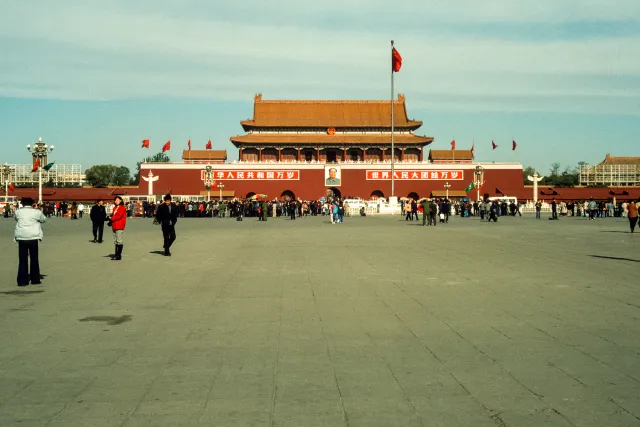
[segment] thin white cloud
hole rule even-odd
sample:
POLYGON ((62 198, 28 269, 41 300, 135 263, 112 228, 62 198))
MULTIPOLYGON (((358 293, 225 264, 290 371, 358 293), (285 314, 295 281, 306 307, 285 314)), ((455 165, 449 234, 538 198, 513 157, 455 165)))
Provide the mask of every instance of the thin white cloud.
POLYGON ((429 33, 430 22, 561 22, 640 19, 640 2, 627 0, 605 1, 519 1, 479 2, 470 0, 390 3, 379 1, 328 1, 311 4, 287 1, 271 3, 254 0, 217 5, 189 2, 178 9, 173 2, 136 3, 133 7, 124 2, 70 2, 63 8, 49 2, 8 2, 4 7, 10 11, 0 19, 0 48, 5 54, 0 73, 0 96, 72 99, 112 99, 146 97, 199 97, 230 100, 247 100, 254 92, 263 92, 272 98, 380 98, 388 96, 389 70, 388 37, 377 24, 369 29, 361 23, 389 20, 406 64, 397 78, 397 91, 406 92, 413 104, 431 108, 438 105, 454 109, 480 108, 504 110, 590 111, 640 114, 640 95, 636 84, 640 79, 640 36, 535 41, 497 39, 493 36, 429 33), (342 20, 354 19, 354 28, 330 25, 332 16, 342 20), (249 12, 262 17, 259 24, 243 18, 249 12), (421 21, 423 30, 415 30, 421 21))

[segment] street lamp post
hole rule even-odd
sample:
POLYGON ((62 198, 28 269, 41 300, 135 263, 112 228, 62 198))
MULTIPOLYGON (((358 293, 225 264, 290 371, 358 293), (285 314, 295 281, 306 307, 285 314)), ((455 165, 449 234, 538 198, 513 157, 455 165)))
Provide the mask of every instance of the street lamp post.
POLYGON ((42 137, 40 137, 38 141, 32 147, 29 143, 26 147, 28 151, 32 154, 33 165, 38 166, 37 171, 38 169, 39 190, 38 195, 38 203, 41 204, 42 202, 42 178, 43 162, 45 166, 48 158, 48 153, 54 150, 54 145, 49 146, 42 141, 42 137))
POLYGON ((8 193, 11 176, 12 169, 6 162, 4 165, 0 165, 0 171, 1 171, 5 186, 5 204, 9 203, 8 202, 8 193))
POLYGON ((477 201, 480 201, 480 188, 484 183, 484 169, 481 165, 477 165, 474 172, 475 180, 474 184, 477 190, 477 201))
POLYGON ((448 199, 449 193, 448 193, 451 186, 447 181, 444 185, 444 187, 446 191, 446 195, 445 197, 447 201, 448 199))
POLYGON ((208 164, 205 169, 205 177, 204 184, 205 182, 205 187, 207 190, 207 202, 210 202, 210 194, 211 188, 213 184, 213 178, 212 167, 208 164))

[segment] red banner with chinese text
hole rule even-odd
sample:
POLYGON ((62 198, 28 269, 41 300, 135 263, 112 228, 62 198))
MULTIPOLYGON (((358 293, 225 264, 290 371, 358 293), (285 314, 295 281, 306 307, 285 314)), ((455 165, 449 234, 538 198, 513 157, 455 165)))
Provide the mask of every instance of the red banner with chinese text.
MULTIPOLYGON (((212 171, 213 178, 219 180, 300 180, 300 170, 270 170, 266 171, 260 170, 261 171, 239 170, 227 171, 212 171)), ((205 180, 206 171, 202 170, 201 173, 201 180, 205 180)))
MULTIPOLYGON (((397 180, 463 180, 463 170, 456 170, 418 171, 413 170, 405 171, 394 171, 394 178, 397 180)), ((366 170, 366 180, 391 180, 391 171, 387 170, 366 170)))

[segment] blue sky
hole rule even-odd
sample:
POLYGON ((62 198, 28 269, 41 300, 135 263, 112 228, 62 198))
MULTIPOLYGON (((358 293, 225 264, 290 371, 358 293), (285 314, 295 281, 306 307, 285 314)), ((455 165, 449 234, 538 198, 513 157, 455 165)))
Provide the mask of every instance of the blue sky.
POLYGON ((243 132, 238 121, 251 117, 254 93, 263 93, 265 99, 388 99, 390 95, 389 66, 389 41, 393 38, 404 59, 402 71, 396 74, 396 91, 406 95, 409 117, 425 122, 419 133, 436 137, 432 148, 447 148, 454 137, 460 149, 476 141, 476 158, 481 161, 519 161, 545 172, 554 160, 571 167, 579 161, 599 162, 607 154, 640 156, 640 2, 636 0, 499 0, 488 2, 469 0, 430 1, 326 0, 319 2, 245 0, 241 2, 145 0, 79 1, 3 0, 0 11, 0 162, 26 163, 30 160, 24 146, 40 137, 58 148, 53 158, 60 163, 81 163, 85 168, 100 163, 123 164, 132 168, 142 156, 154 153, 166 140, 172 139, 171 159, 177 160, 190 137, 193 148, 202 148, 210 137, 215 148, 228 150, 230 159, 238 156, 228 137, 243 132), (150 136, 153 150, 140 150, 141 140, 150 136), (511 138, 518 140, 518 150, 510 151, 511 138), (492 152, 491 139, 501 146, 492 152))

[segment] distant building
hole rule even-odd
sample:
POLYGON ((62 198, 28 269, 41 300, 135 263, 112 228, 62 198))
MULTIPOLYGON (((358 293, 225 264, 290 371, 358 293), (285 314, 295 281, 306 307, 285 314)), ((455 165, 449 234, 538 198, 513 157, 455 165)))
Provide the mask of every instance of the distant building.
POLYGON ((615 187, 640 186, 640 157, 615 157, 607 154, 604 161, 597 165, 581 165, 580 172, 580 186, 608 186, 615 187))
MULTIPOLYGON (((42 171, 43 185, 53 181, 54 186, 60 186, 68 184, 75 184, 82 186, 85 180, 85 175, 80 164, 54 164, 49 171, 42 171)), ((22 186, 28 185, 38 187, 39 177, 38 172, 32 172, 33 164, 11 164, 9 166, 11 171, 9 181, 11 183, 22 186)), ((0 170, 0 182, 5 183, 5 178, 0 170)))

